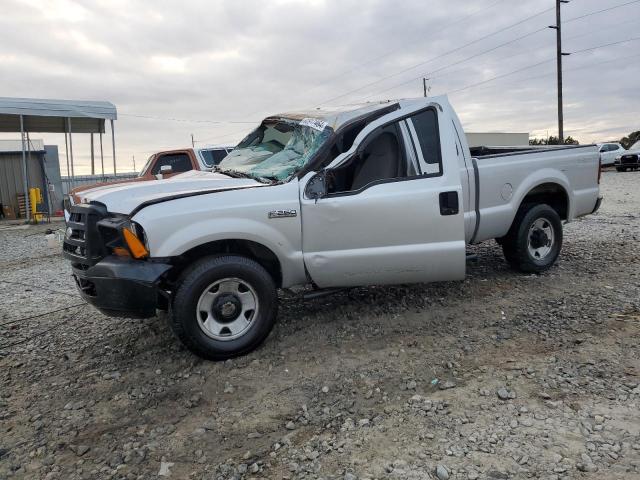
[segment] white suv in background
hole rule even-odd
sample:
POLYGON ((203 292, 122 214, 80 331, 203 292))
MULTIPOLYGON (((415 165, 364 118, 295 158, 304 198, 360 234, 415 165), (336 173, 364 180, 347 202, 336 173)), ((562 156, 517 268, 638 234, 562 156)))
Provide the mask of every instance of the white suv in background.
POLYGON ((598 143, 599 150, 601 157, 601 166, 613 166, 616 158, 625 152, 624 147, 619 143, 598 143))

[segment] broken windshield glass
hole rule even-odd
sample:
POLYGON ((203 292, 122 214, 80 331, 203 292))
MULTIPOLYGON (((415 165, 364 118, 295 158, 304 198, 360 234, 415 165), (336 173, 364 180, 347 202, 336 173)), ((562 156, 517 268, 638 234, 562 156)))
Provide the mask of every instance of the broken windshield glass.
POLYGON ((302 168, 330 137, 332 130, 323 120, 307 118, 299 120, 280 118, 266 120, 255 130, 244 139, 238 145, 219 165, 219 172, 244 173, 256 178, 279 181, 286 180, 302 168))

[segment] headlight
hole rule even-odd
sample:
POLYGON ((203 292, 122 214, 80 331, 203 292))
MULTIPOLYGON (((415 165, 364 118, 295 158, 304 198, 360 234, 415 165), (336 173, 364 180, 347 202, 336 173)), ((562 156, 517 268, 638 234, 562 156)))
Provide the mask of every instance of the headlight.
POLYGON ((98 227, 104 243, 105 247, 112 253, 119 256, 132 257, 138 259, 142 259, 149 256, 149 251, 147 246, 144 232, 141 226, 131 221, 127 216, 112 216, 104 219, 98 222, 98 227))

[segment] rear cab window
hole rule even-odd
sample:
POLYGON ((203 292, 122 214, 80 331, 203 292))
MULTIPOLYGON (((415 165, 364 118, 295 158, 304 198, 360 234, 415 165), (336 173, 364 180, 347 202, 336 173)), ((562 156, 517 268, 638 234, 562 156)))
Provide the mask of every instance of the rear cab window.
POLYGON ((430 108, 412 116, 407 120, 407 124, 412 134, 412 139, 417 138, 420 147, 416 149, 419 158, 424 167, 424 174, 428 176, 438 176, 443 174, 439 131, 437 113, 434 109, 430 108))
POLYGON ((151 172, 152 176, 161 173, 161 167, 166 166, 171 166, 172 170, 172 173, 177 173, 186 172, 192 170, 193 168, 190 157, 185 153, 176 153, 172 154, 166 154, 159 156, 156 160, 151 172))

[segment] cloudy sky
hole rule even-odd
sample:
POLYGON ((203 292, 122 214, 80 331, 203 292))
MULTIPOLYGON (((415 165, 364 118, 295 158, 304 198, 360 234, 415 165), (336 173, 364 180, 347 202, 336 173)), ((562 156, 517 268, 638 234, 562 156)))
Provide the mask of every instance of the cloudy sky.
MULTIPOLYGON (((293 109, 422 95, 422 76, 430 77, 430 95, 448 94, 467 131, 497 131, 530 132, 531 136, 556 135, 555 32, 544 27, 555 23, 555 0, 266 0, 198 0, 138 2, 127 0, 0 0, 0 96, 71 99, 108 100, 117 106, 116 136, 119 171, 131 170, 134 155, 137 169, 153 151, 190 145, 192 133, 198 145, 237 142, 265 115, 293 109)), ((563 6, 564 51, 574 53, 565 58, 565 133, 584 143, 618 138, 640 128, 640 59, 639 40, 640 0, 575 0, 563 6), (590 13, 621 5, 606 12, 590 13)), ((81 174, 88 171, 89 135, 77 135, 73 139, 81 174)), ((64 138, 46 133, 45 142, 64 145, 64 138)))

